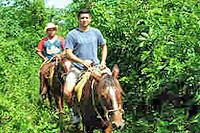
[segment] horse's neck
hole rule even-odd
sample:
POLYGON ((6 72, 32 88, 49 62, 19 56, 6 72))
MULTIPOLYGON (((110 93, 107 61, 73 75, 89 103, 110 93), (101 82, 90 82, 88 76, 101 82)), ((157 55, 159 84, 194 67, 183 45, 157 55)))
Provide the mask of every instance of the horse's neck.
POLYGON ((92 94, 93 94, 95 90, 95 85, 94 87, 95 83, 94 84, 95 80, 94 82, 95 79, 93 78, 89 78, 85 85, 83 93, 83 95, 85 95, 86 100, 90 101, 91 97, 92 99, 92 94))

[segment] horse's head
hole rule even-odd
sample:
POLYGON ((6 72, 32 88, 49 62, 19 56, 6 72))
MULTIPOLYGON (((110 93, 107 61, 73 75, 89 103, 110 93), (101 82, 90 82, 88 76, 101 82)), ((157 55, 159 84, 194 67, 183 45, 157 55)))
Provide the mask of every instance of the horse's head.
POLYGON ((58 74, 58 77, 63 80, 64 76, 70 71, 72 67, 72 63, 71 60, 67 59, 63 56, 62 55, 59 57, 54 57, 54 62, 53 60, 54 65, 54 69, 55 73, 53 74, 58 74))
POLYGON ((101 80, 99 80, 98 89, 97 88, 98 98, 101 103, 101 105, 106 107, 106 114, 105 114, 108 120, 112 120, 112 125, 115 129, 120 130, 122 129, 124 125, 124 121, 122 117, 123 112, 122 103, 122 90, 120 86, 120 84, 118 80, 119 68, 117 65, 115 65, 112 70, 112 75, 104 74, 103 75, 101 80), (110 114, 111 118, 111 119, 109 117, 110 114))

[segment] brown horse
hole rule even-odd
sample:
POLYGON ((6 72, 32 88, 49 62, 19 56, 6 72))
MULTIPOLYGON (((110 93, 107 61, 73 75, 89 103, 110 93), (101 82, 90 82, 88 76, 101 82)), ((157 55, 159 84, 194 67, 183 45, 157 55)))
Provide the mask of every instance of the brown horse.
POLYGON ((53 61, 50 62, 43 65, 40 69, 40 92, 43 96, 43 94, 47 94, 48 96, 49 101, 52 106, 52 96, 54 97, 56 104, 59 109, 60 113, 60 115, 61 117, 63 113, 64 97, 63 95, 64 91, 64 79, 65 73, 66 75, 71 68, 72 66, 71 60, 70 62, 68 59, 62 58, 58 58, 54 57, 53 61))
POLYGON ((89 80, 87 81, 83 90, 83 95, 81 100, 79 104, 75 104, 75 106, 78 106, 81 117, 82 115, 82 119, 84 130, 84 132, 91 133, 96 129, 100 129, 105 133, 111 133, 111 125, 112 125, 114 129, 118 130, 122 129, 124 125, 124 121, 122 117, 123 112, 122 105, 122 89, 121 89, 119 81, 117 79, 119 71, 119 69, 117 65, 115 65, 112 70, 112 75, 105 73, 100 76, 99 76, 94 73, 92 73, 89 80))

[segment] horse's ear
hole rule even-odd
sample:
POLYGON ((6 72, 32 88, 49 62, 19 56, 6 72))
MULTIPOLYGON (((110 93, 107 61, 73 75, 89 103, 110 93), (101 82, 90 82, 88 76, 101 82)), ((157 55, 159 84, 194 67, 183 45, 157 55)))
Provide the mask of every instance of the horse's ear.
POLYGON ((119 72, 119 68, 117 64, 116 63, 112 69, 112 76, 116 78, 118 78, 119 72))

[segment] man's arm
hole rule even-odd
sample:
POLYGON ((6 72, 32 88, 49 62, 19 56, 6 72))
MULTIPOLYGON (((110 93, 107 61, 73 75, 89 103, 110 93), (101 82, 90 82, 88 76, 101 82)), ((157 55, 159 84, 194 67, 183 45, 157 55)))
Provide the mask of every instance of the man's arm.
POLYGON ((42 53, 44 46, 44 42, 46 38, 42 39, 44 40, 41 40, 36 49, 36 53, 42 58, 43 58, 43 61, 47 61, 49 59, 42 54, 42 53))
POLYGON ((49 59, 43 55, 41 51, 37 51, 36 53, 42 58, 43 58, 44 61, 47 61, 49 59))
POLYGON ((106 63, 107 53, 107 49, 108 49, 106 44, 104 44, 100 47, 102 47, 102 56, 101 65, 102 67, 106 67, 106 63))
POLYGON ((73 55, 73 50, 71 49, 66 49, 66 53, 67 57, 71 59, 72 61, 82 64, 86 67, 88 67, 86 68, 90 67, 92 62, 88 60, 83 60, 79 58, 74 54, 73 55))

